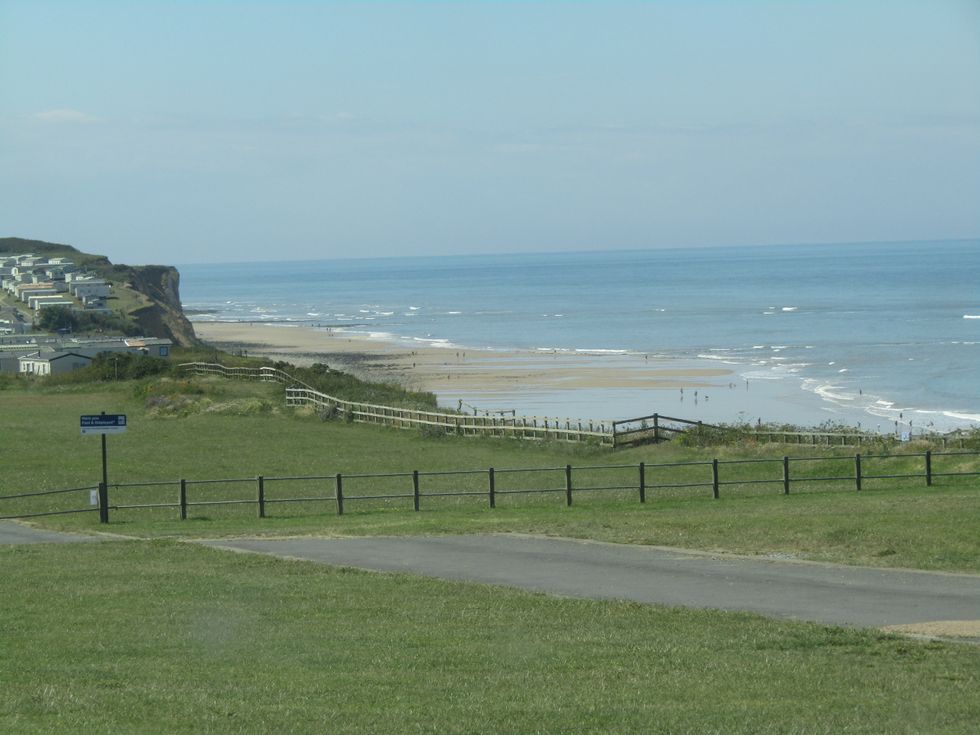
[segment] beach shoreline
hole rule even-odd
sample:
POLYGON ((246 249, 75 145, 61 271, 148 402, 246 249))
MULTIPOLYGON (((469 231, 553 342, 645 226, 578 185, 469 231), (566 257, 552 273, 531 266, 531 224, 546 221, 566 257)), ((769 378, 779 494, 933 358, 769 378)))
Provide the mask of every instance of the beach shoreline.
POLYGON ((364 379, 397 383, 407 388, 435 393, 441 406, 468 411, 514 411, 519 415, 549 416, 606 421, 648 415, 655 413, 711 423, 787 423, 815 426, 831 417, 820 400, 801 390, 795 381, 745 380, 738 367, 707 360, 656 357, 619 351, 505 350, 480 349, 386 340, 342 329, 304 324, 232 321, 194 321, 195 331, 203 341, 221 350, 304 365, 324 363, 364 379))

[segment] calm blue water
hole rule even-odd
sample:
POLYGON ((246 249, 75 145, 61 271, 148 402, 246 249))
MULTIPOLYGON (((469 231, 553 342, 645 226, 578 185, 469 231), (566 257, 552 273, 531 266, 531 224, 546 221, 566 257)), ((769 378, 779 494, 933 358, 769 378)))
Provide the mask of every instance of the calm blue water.
POLYGON ((980 241, 692 249, 519 255, 402 258, 180 266, 184 308, 208 313, 193 315, 194 320, 300 321, 399 339, 465 347, 628 351, 658 356, 696 358, 728 363, 744 378, 790 381, 824 401, 857 408, 880 419, 897 419, 897 413, 914 412, 920 424, 946 428, 980 422, 980 317, 980 301, 980 241))

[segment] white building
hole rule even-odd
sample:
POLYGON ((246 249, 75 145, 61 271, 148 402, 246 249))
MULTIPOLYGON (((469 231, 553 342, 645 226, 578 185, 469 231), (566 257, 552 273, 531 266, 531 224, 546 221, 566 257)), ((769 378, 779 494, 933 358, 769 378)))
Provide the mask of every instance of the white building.
POLYGON ((50 352, 19 357, 19 372, 27 374, 42 376, 65 373, 87 366, 92 363, 92 358, 72 352, 50 352))

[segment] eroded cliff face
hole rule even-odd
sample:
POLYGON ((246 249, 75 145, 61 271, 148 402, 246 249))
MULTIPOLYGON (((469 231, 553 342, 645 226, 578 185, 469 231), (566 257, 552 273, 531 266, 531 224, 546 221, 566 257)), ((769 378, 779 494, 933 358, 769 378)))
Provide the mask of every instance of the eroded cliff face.
POLYGON ((126 286, 146 297, 148 301, 146 305, 131 312, 132 317, 140 326, 145 335, 170 338, 177 345, 188 347, 199 344, 192 325, 183 313, 179 293, 179 272, 173 266, 114 266, 117 273, 123 268, 126 286))
POLYGON ((114 287, 128 289, 134 293, 127 303, 137 302, 138 306, 125 313, 136 322, 143 336, 169 338, 177 345, 189 347, 200 344, 192 326, 183 313, 179 293, 179 272, 172 266, 149 265, 143 266, 113 265, 106 256, 86 253, 68 245, 14 237, 2 237, 0 241, 0 254, 9 253, 23 254, 31 253, 49 256, 65 256, 86 271, 91 271, 113 283, 114 287))

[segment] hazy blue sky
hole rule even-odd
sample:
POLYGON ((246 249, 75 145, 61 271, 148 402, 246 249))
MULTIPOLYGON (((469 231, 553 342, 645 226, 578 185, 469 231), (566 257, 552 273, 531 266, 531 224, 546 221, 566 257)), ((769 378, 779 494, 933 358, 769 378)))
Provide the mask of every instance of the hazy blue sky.
POLYGON ((67 242, 130 263, 239 260, 974 237, 980 236, 980 3, 976 0, 850 0, 838 2, 368 2, 61 2, 0 0, 0 234, 67 242))

